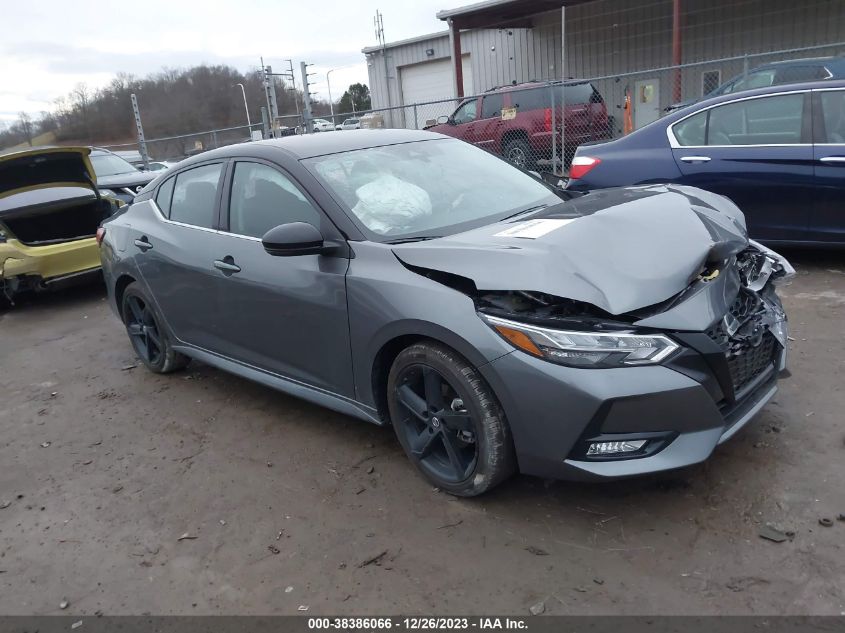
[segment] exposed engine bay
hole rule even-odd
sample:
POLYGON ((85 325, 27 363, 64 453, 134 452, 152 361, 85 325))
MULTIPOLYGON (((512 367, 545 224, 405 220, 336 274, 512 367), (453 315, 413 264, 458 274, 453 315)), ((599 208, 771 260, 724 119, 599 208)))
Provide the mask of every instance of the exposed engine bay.
POLYGON ((726 309, 724 317, 710 329, 716 328, 719 342, 727 345, 742 346, 744 342, 758 342, 763 333, 770 330, 783 346, 787 342, 777 326, 786 319, 779 299, 774 290, 775 285, 794 276, 794 270, 785 259, 759 243, 749 240, 749 247, 718 263, 706 262, 687 288, 668 300, 655 305, 618 315, 613 315, 591 304, 538 292, 522 291, 478 291, 473 297, 478 311, 495 316, 523 321, 545 326, 598 330, 616 330, 647 325, 643 322, 656 315, 667 312, 721 277, 738 276, 735 299, 726 309))

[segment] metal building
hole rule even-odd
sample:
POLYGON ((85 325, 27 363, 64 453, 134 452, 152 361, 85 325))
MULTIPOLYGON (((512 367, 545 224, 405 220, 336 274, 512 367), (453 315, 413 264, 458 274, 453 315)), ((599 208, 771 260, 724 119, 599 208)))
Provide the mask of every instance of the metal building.
POLYGON ((635 128, 655 119, 666 105, 685 99, 702 96, 746 67, 786 58, 845 54, 845 0, 544 0, 490 0, 436 13, 449 26, 448 30, 376 47, 364 47, 374 108, 386 108, 478 93, 506 83, 574 77, 595 80, 609 104, 621 104, 626 90, 641 97, 634 102, 635 128))

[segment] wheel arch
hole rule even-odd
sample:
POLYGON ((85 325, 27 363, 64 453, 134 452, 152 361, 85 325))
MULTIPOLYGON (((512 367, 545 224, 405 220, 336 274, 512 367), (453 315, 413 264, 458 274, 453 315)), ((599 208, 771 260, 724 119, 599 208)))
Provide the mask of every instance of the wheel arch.
POLYGON ((439 344, 449 348, 462 356, 477 369, 489 362, 473 345, 454 332, 431 322, 411 320, 395 322, 385 330, 372 347, 373 351, 369 365, 369 381, 365 387, 369 392, 359 394, 362 400, 374 403, 380 418, 386 423, 390 420, 387 408, 387 377, 395 359, 401 351, 412 345, 422 342, 429 342, 439 344))
POLYGON ((121 318, 123 318, 122 311, 122 305, 124 293, 127 287, 132 283, 138 281, 132 275, 125 273, 119 276, 115 283, 114 290, 114 299, 117 311, 121 318))

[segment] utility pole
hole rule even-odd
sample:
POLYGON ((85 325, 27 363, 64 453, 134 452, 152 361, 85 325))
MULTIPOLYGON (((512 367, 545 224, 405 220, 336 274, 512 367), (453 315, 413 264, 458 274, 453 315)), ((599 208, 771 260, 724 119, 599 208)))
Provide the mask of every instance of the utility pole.
POLYGON ((298 98, 296 92, 296 83, 294 71, 293 64, 291 59, 286 59, 289 65, 289 69, 288 73, 283 73, 282 76, 289 79, 292 87, 288 89, 293 91, 293 94, 296 111, 298 118, 300 115, 300 111, 298 98))
POLYGON ((310 65, 303 61, 300 65, 301 71, 301 76, 303 87, 303 123, 306 133, 310 133, 313 132, 313 117, 311 107, 311 102, 310 83, 308 80, 309 75, 313 75, 315 73, 308 73, 306 68, 310 65))
MULTIPOLYGON (((386 45, 383 26, 383 17, 379 10, 377 10, 374 20, 375 32, 377 39, 381 47, 381 51, 384 64, 384 78, 385 92, 388 109, 392 106, 390 93, 389 78, 389 70, 386 51, 386 45)), ((387 110, 391 120, 390 128, 392 126, 392 110, 387 110)))
POLYGON ((149 158, 143 129, 136 94, 132 92, 131 96, 131 100, 137 131, 139 150, 145 169, 149 169, 149 158))
POLYGON ((263 57, 261 58, 263 81, 271 127, 271 136, 276 128, 276 120, 278 116, 278 110, 275 89, 275 83, 273 77, 272 69, 269 65, 264 67, 263 57))

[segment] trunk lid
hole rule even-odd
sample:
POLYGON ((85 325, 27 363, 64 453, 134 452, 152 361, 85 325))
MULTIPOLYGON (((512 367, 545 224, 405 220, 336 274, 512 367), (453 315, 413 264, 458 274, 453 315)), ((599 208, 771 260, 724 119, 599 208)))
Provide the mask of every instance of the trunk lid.
POLYGON ((19 193, 47 187, 83 187, 96 192, 96 176, 89 159, 90 147, 50 147, 0 154, 0 199, 19 193))

